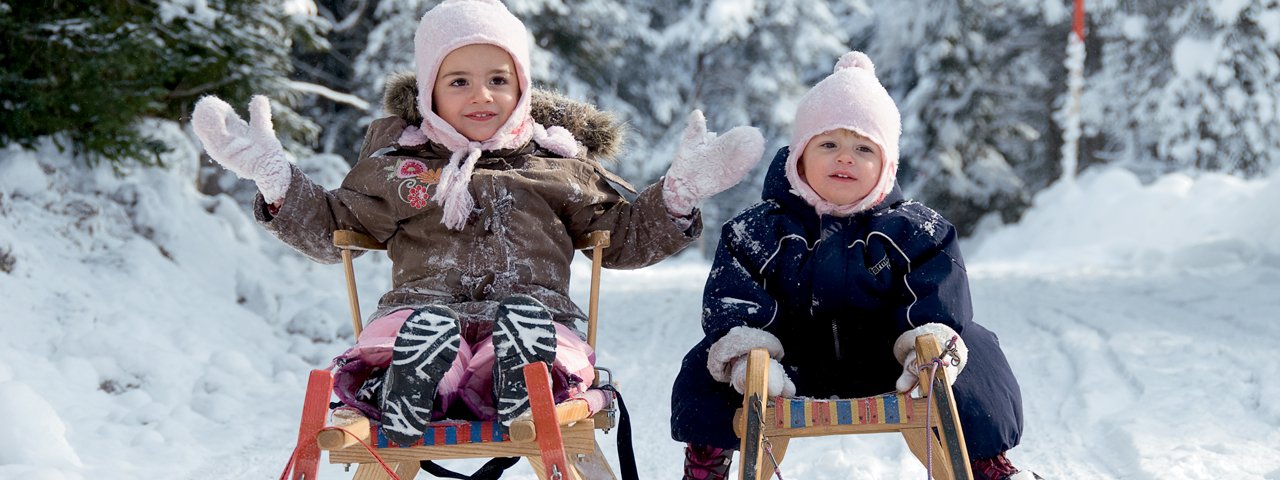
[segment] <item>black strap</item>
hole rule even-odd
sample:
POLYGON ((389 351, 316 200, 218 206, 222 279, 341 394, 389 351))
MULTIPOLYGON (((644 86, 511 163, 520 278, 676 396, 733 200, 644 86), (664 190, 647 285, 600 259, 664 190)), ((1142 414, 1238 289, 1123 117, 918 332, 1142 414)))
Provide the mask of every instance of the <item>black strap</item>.
MULTIPOLYGON (((620 412, 618 427, 617 447, 621 473, 621 480, 638 480, 638 473, 632 440, 632 429, 629 415, 621 394, 611 385, 604 385, 599 388, 613 393, 618 403, 620 412)), ((504 471, 513 466, 519 461, 519 457, 497 457, 491 459, 470 476, 451 471, 429 460, 420 461, 423 470, 438 478, 450 478, 462 480, 498 480, 504 471)))
POLYGON ((617 447, 622 480, 638 480, 638 474, 632 441, 632 430, 629 415, 621 394, 611 385, 604 385, 598 388, 612 392, 617 400, 620 412, 618 427, 617 447))
POLYGON ((515 465, 520 459, 520 457, 496 457, 491 459, 470 475, 461 474, 445 468, 429 460, 420 461, 421 469, 438 478, 450 478, 462 480, 496 480, 500 478, 505 470, 515 465))

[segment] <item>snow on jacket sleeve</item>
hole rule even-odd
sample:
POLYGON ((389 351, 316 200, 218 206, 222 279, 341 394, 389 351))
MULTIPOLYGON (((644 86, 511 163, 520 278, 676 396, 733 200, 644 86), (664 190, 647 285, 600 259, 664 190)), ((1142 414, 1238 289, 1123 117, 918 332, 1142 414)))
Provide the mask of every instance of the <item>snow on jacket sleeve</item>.
MULTIPOLYGON (((403 130, 403 121, 383 119, 372 123, 367 131, 359 162, 347 176, 340 188, 328 191, 313 182, 296 166, 292 166, 290 185, 279 211, 272 215, 260 193, 255 200, 254 214, 260 224, 275 236, 301 253, 318 262, 329 264, 341 262, 341 251, 332 245, 334 230, 348 229, 367 234, 384 243, 395 233, 397 226, 394 220, 383 213, 390 210, 383 199, 361 193, 348 187, 353 180, 369 176, 364 170, 375 168, 368 159, 379 140, 372 140, 403 130)), ((364 253, 356 250, 356 255, 364 253)))
MULTIPOLYGON (((377 201, 350 191, 339 190, 327 191, 307 178, 296 166, 291 166, 292 172, 290 187, 278 212, 274 215, 269 213, 265 202, 260 193, 255 201, 254 211, 255 217, 269 232, 299 252, 318 262, 329 264, 339 262, 341 258, 340 250, 332 244, 334 230, 348 229, 372 235, 380 241, 385 241, 392 232, 374 232, 364 226, 357 218, 351 204, 373 203, 377 201)), ((357 255, 364 252, 356 251, 357 255)))
POLYGON ((956 229, 940 215, 923 205, 915 204, 904 208, 907 217, 911 222, 909 229, 913 238, 906 241, 904 247, 909 263, 909 271, 904 275, 903 301, 897 309, 898 328, 903 332, 927 323, 939 323, 948 325, 960 333, 972 320, 972 303, 967 274, 959 246, 956 229))
POLYGON ((702 324, 704 332, 709 338, 719 338, 736 326, 746 326, 763 329, 773 323, 778 310, 778 304, 768 293, 762 284, 763 280, 753 260, 760 258, 760 246, 746 234, 753 230, 748 224, 747 215, 742 215, 726 223, 722 231, 721 238, 704 291, 702 324))
POLYGON ((700 213, 696 215, 693 224, 683 230, 669 217, 662 195, 661 180, 643 190, 633 202, 628 202, 610 185, 605 171, 592 161, 582 160, 580 174, 574 176, 577 183, 565 206, 566 226, 575 238, 589 232, 603 230, 610 231, 610 247, 603 250, 603 267, 617 269, 634 269, 654 264, 682 250, 701 234, 702 225, 700 213))

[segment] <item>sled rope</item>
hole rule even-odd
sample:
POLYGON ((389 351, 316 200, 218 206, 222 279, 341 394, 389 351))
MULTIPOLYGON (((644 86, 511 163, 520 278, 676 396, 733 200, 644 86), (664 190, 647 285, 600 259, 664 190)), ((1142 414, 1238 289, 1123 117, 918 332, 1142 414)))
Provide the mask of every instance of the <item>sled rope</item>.
MULTIPOLYGON (((771 447, 771 444, 767 436, 762 435, 765 451, 774 469, 775 476, 780 480, 784 480, 782 476, 781 469, 773 454, 771 447)), ((764 418, 762 414, 760 418, 764 418)))
MULTIPOLYGON (((401 480, 396 474, 381 458, 371 446, 357 435, 346 429, 341 427, 331 426, 326 426, 319 431, 341 431, 355 439, 360 443, 378 463, 392 480, 401 480)), ((281 475, 280 480, 286 480, 288 475, 291 471, 294 463, 294 460, 298 452, 296 447, 285 470, 281 475)))

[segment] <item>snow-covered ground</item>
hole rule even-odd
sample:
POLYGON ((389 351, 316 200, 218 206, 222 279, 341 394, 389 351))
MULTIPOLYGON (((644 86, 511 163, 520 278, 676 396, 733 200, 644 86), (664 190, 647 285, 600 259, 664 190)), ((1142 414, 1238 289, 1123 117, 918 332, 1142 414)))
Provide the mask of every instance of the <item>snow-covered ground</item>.
MULTIPOLYGON (((172 124, 156 124, 178 149, 167 157, 170 170, 140 170, 121 180, 107 167, 90 169, 49 147, 36 152, 0 149, 0 479, 277 478, 293 446, 307 371, 324 365, 351 341, 341 267, 313 264, 266 235, 230 196, 206 197, 192 187, 197 151, 172 124)), ((1280 183, 1273 179, 1247 181, 1219 175, 1170 175, 1146 186, 1124 171, 1102 170, 1044 192, 1019 224, 986 228, 965 243, 978 320, 998 333, 1023 387, 1027 426, 1022 445, 1009 454, 1016 464, 1049 478, 1280 479, 1280 387, 1269 355, 1280 341, 1280 214, 1280 183)), ((700 294, 709 264, 691 252, 645 270, 605 272, 599 363, 614 370, 631 411, 641 478, 679 478, 683 450, 668 436, 670 385, 684 352, 699 339, 700 294)), ((795 440, 781 469, 788 479, 924 478, 925 471, 893 434, 795 440)), ((365 311, 387 286, 388 262, 371 256, 358 261, 365 311)), ((302 164, 331 186, 341 175, 332 159, 305 159, 302 164)), ((576 263, 574 295, 585 300, 588 262, 576 263)), ((321 478, 351 478, 340 465, 325 466, 321 478)), ((616 468, 615 431, 601 437, 616 468)), ((532 469, 521 464, 507 478, 533 479, 532 469)), ((478 463, 464 460, 445 464, 464 470, 478 463)))

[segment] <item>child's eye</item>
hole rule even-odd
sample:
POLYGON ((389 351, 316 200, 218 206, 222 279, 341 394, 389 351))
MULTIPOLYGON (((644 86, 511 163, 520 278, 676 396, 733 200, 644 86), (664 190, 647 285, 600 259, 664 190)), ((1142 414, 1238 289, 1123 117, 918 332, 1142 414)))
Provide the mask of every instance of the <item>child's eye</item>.
POLYGON ((459 78, 454 80, 450 81, 448 85, 454 87, 462 87, 467 86, 468 82, 464 79, 459 78))
POLYGON ((506 77, 499 76, 491 78, 491 85, 506 85, 510 82, 506 77))
POLYGON ((836 148, 836 146, 835 142, 828 141, 826 142, 821 142, 820 147, 828 149, 836 148))
POLYGON ((858 148, 859 151, 865 153, 874 153, 874 151, 870 146, 864 145, 860 145, 858 148))

